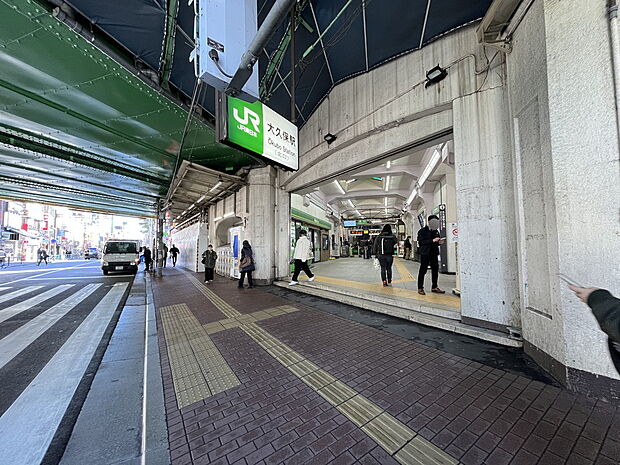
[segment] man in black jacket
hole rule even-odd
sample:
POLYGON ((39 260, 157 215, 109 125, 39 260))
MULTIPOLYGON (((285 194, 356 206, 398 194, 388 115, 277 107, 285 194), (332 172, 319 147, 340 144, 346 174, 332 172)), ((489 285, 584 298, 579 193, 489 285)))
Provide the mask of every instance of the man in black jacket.
POLYGON ((618 372, 620 373, 620 299, 616 298, 607 290, 592 288, 584 288, 571 285, 569 288, 585 303, 591 308, 593 314, 597 320, 601 329, 608 335, 608 340, 610 355, 618 372))
POLYGON ((431 290, 435 293, 444 294, 445 292, 438 287, 438 275, 439 265, 438 261, 439 251, 439 245, 443 243, 438 230, 440 225, 439 218, 435 215, 428 216, 428 224, 418 232, 417 240, 419 245, 420 267, 418 277, 418 293, 421 295, 426 295, 424 288, 424 280, 427 269, 430 263, 432 274, 432 285, 431 290))

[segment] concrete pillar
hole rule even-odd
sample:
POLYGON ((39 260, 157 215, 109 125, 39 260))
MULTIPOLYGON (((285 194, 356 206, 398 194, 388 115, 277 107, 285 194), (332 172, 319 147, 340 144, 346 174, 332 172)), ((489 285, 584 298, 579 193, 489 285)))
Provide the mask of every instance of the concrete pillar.
POLYGON ((504 88, 498 87, 454 100, 454 131, 457 210, 459 221, 459 256, 462 318, 465 322, 504 331, 509 327, 521 327, 520 313, 513 176, 507 106, 504 88))
MULTIPOLYGON (((609 28, 605 1, 544 0, 544 9, 548 87, 550 139, 557 232, 558 271, 587 286, 607 288, 616 295, 620 294, 620 225, 618 221, 618 207, 620 203, 620 164, 612 67, 609 28)), ((558 305, 551 317, 562 320, 567 384, 574 389, 582 391, 606 386, 604 377, 619 379, 608 355, 607 338, 589 311, 556 276, 552 276, 551 292, 558 305)))
POLYGON ((276 195, 275 182, 276 172, 275 168, 270 166, 251 170, 248 176, 247 194, 248 198, 248 216, 244 238, 250 242, 253 250, 256 269, 253 274, 254 281, 258 284, 271 284, 275 276, 276 256, 278 252, 275 247, 275 201, 276 195))
POLYGON ((290 232, 291 214, 290 210, 291 206, 291 194, 283 189, 277 188, 275 192, 276 205, 275 206, 275 250, 276 254, 275 271, 275 279, 286 279, 290 273, 290 250, 291 242, 290 232))

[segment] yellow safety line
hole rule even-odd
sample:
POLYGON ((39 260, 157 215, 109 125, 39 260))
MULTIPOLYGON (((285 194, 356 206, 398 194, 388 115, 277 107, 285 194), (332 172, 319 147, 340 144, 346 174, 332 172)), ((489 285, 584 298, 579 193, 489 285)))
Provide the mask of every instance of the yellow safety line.
POLYGON ((363 291, 379 293, 392 296, 405 298, 411 300, 420 301, 442 305, 459 309, 460 307, 460 298, 451 296, 436 294, 428 294, 425 296, 420 295, 415 291, 394 287, 384 287, 379 283, 365 283, 354 281, 328 277, 316 275, 316 281, 348 288, 358 289, 363 291))

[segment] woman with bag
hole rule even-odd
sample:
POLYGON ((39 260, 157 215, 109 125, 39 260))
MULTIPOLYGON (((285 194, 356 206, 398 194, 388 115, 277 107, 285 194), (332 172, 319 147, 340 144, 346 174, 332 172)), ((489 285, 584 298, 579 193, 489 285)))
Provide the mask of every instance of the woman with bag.
POLYGON ((240 277, 238 287, 243 290, 245 277, 247 273, 248 279, 249 289, 254 287, 253 283, 252 274, 255 268, 252 249, 248 241, 244 239, 243 243, 243 247, 241 253, 241 259, 239 263, 240 277))
POLYGON ((379 262, 381 269, 381 277, 384 287, 391 285, 392 279, 392 273, 393 257, 398 239, 393 235, 390 224, 386 224, 383 228, 381 234, 374 240, 373 251, 379 262))

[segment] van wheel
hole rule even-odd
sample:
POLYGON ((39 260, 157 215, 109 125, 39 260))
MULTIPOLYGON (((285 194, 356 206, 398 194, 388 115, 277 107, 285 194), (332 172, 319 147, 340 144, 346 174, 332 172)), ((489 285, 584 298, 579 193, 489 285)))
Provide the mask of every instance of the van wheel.
POLYGON ((109 273, 109 271, 107 270, 103 270, 103 275, 108 275, 109 273))

